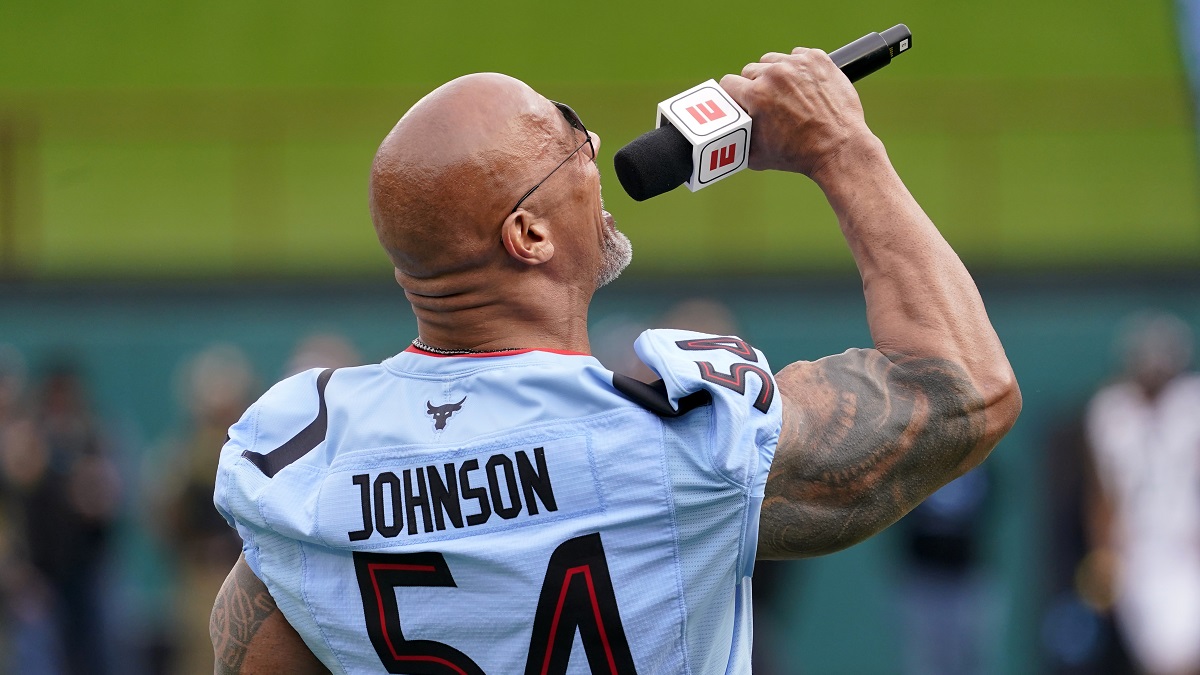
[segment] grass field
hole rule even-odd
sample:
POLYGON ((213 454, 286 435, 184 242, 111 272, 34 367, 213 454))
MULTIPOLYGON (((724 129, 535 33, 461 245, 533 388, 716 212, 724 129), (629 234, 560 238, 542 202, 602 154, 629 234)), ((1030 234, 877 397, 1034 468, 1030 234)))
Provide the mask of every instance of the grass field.
POLYGON ((698 81, 734 70, 764 53, 802 43, 832 49, 872 30, 905 21, 914 32, 914 50, 859 85, 870 123, 884 139, 901 174, 946 236, 975 268, 1024 269, 1183 266, 1200 262, 1200 206, 1194 137, 1169 2, 1118 3, 1085 11, 1065 0, 953 5, 927 0, 903 3, 866 0, 845 11, 781 2, 760 2, 732 23, 718 3, 693 3, 689 10, 621 0, 578 11, 547 2, 337 5, 219 0, 194 6, 144 2, 28 3, 0 0, 0 204, 0 274, 32 278, 387 275, 387 263, 377 251, 365 208, 365 177, 374 147, 406 107, 442 80, 474 70, 501 70, 524 78, 549 96, 569 101, 605 140, 600 159, 608 205, 637 246, 634 273, 847 271, 852 265, 819 190, 794 175, 746 174, 694 195, 681 190, 639 205, 624 196, 612 175, 611 153, 649 127, 656 101, 698 81))

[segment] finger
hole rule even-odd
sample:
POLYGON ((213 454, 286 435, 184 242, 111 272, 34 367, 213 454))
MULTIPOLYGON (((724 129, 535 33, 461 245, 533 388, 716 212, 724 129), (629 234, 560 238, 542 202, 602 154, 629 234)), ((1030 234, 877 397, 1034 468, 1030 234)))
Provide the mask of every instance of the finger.
POLYGON ((748 79, 755 79, 765 71, 771 67, 771 64, 765 63, 749 63, 742 69, 741 76, 748 79))
POLYGON ((730 74, 723 76, 720 82, 721 88, 733 98, 744 110, 746 107, 747 93, 753 85, 752 80, 738 75, 730 74))
POLYGON ((760 63, 773 63, 782 61, 787 59, 788 55, 776 52, 771 52, 763 55, 760 59, 760 63))
POLYGON ((802 47, 795 47, 791 52, 792 55, 798 55, 810 50, 810 48, 802 47))
POLYGON ((813 62, 825 62, 832 63, 832 60, 825 51, 815 48, 797 48, 801 51, 794 51, 793 55, 802 55, 808 57, 813 62))

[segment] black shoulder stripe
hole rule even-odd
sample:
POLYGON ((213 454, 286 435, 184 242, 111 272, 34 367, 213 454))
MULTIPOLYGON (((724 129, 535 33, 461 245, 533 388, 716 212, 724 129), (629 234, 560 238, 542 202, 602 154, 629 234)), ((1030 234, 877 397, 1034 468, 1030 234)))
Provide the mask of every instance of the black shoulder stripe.
POLYGON ((679 417, 699 407, 710 404, 713 400, 709 391, 702 389, 683 397, 679 402, 679 409, 675 410, 671 407, 664 382, 660 379, 648 384, 621 374, 613 373, 613 386, 628 399, 658 416, 670 418, 679 417))
POLYGON ((304 456, 324 440, 326 436, 328 420, 325 389, 335 369, 327 369, 319 374, 316 384, 319 401, 319 408, 317 416, 311 423, 282 445, 265 454, 245 450, 241 455, 248 459, 268 477, 274 477, 280 470, 304 456))

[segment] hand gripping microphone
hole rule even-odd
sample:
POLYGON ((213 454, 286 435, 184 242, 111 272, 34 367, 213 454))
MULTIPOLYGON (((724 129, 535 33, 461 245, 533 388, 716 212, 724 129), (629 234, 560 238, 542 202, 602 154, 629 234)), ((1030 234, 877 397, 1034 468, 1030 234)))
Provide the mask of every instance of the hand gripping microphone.
MULTIPOLYGON (((618 179, 625 190, 635 201, 643 201, 684 185, 694 192, 743 169, 747 166, 751 126, 751 117, 712 79, 659 103, 657 111, 657 128, 640 136, 614 154, 614 163, 618 179)), ((887 65, 893 57, 911 48, 911 32, 903 23, 879 33, 871 33, 829 54, 830 58, 852 83, 887 65)))

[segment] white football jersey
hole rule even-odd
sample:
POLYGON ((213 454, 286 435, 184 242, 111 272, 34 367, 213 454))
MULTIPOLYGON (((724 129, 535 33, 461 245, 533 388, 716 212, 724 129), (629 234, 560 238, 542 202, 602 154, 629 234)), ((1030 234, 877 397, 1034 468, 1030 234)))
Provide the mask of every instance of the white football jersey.
POLYGON ((334 673, 492 674, 706 674, 750 672, 750 587, 763 491, 780 430, 782 405, 765 357, 740 339, 669 330, 643 332, 634 349, 663 380, 650 386, 610 372, 589 355, 536 350, 446 357, 411 348, 379 365, 300 373, 273 386, 230 430, 218 471, 215 505, 242 535, 246 560, 315 655, 334 673))

